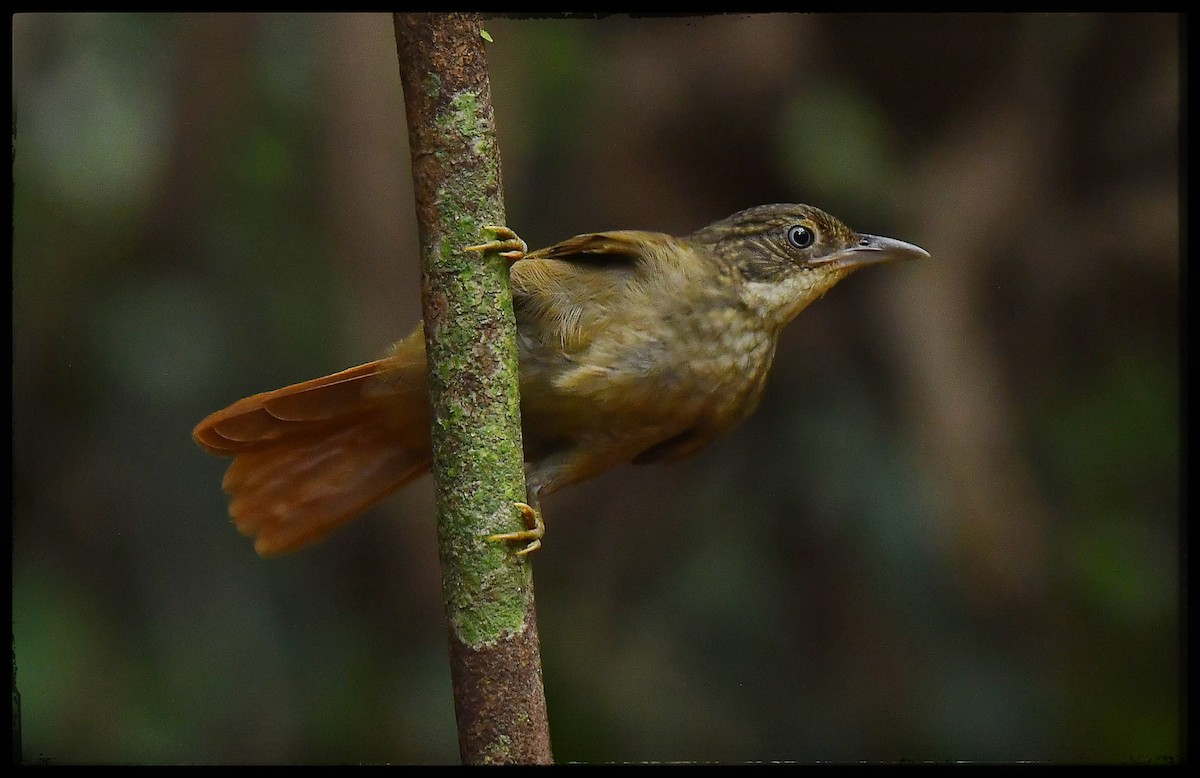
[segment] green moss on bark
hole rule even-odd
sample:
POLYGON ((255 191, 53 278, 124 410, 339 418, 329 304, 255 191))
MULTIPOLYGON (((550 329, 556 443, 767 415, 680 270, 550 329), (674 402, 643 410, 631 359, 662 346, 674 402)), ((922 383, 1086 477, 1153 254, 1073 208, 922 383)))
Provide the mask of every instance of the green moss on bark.
POLYGON ((422 149, 413 166, 424 160, 425 170, 414 170, 418 186, 435 184, 424 202, 431 212, 420 219, 424 254, 425 329, 434 409, 434 448, 447 613, 458 636, 469 646, 492 642, 525 628, 524 612, 531 582, 529 570, 505 545, 487 542, 486 535, 522 528, 514 503, 524 500, 515 334, 506 261, 494 254, 481 255, 464 249, 488 239, 483 227, 504 223, 499 164, 486 82, 454 73, 423 74, 416 97, 432 110, 432 121, 411 129, 414 149, 422 149), (457 80, 468 82, 452 93, 444 90, 457 80))
POLYGON ((531 566, 509 545, 487 541, 488 535, 525 529, 515 503, 525 500, 515 330, 507 262, 495 253, 467 252, 468 247, 488 240, 484 227, 504 224, 499 158, 477 15, 469 14, 397 14, 394 18, 413 162, 413 178, 423 258, 423 310, 433 415, 432 435, 445 606, 451 633, 451 667, 462 757, 468 763, 547 763, 551 761, 535 619, 531 566))

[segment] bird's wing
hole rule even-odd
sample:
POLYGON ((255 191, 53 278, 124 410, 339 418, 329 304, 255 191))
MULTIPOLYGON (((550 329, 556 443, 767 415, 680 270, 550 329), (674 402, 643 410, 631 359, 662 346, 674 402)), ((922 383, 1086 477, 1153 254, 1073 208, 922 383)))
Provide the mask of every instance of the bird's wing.
POLYGON ((643 257, 645 246, 662 238, 659 234, 636 231, 611 231, 577 235, 546 248, 531 252, 527 259, 548 259, 565 261, 574 263, 599 261, 607 263, 635 263, 643 257))
POLYGON ((615 231, 578 235, 547 248, 533 252, 512 265, 511 277, 519 327, 529 346, 571 350, 586 345, 628 293, 630 283, 645 265, 655 262, 664 253, 654 250, 672 239, 663 234, 632 231, 615 231))

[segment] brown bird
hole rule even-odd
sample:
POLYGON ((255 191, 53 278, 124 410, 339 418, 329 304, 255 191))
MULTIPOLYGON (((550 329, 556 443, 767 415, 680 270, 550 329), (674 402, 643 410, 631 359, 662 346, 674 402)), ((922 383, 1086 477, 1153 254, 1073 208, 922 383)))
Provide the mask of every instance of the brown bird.
MULTIPOLYGON (((513 232, 499 228, 498 239, 473 249, 499 250, 514 261, 510 271, 518 333, 521 410, 529 505, 524 507, 530 531, 492 536, 495 541, 529 541, 522 554, 539 547, 543 531, 538 498, 627 462, 639 464, 687 457, 748 417, 758 403, 783 326, 852 271, 869 264, 930 256, 922 248, 894 239, 856 233, 816 207, 789 204, 753 207, 683 237, 636 231, 587 233, 529 254, 513 232)), ((197 443, 214 454, 235 456, 223 480, 235 524, 264 557, 292 551, 314 542, 431 468, 430 413, 423 334, 420 324, 387 357, 334 374, 243 399, 203 420, 192 433, 197 443)))

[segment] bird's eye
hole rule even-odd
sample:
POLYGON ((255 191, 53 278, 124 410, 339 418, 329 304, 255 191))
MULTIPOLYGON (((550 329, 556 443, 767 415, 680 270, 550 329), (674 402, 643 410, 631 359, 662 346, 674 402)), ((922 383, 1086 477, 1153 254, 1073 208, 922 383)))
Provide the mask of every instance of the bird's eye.
POLYGON ((815 233, 809 228, 802 225, 794 225, 788 229, 787 238, 790 245, 798 249, 804 249, 810 247, 815 241, 815 233))

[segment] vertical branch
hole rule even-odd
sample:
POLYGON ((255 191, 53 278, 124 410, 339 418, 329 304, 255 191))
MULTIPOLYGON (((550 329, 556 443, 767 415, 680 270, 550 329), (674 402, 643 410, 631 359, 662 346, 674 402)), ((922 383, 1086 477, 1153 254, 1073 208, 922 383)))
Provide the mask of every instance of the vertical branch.
POLYGON ((486 541, 489 534, 522 528, 514 504, 525 498, 514 318, 505 262, 492 252, 485 257, 463 249, 484 240, 483 226, 504 223, 499 157, 480 24, 476 14, 394 14, 394 24, 413 163, 414 188, 423 262, 422 299, 433 411, 433 451, 444 597, 450 635, 451 668, 462 758, 465 763, 547 763, 551 761, 530 567, 507 546, 486 541))

